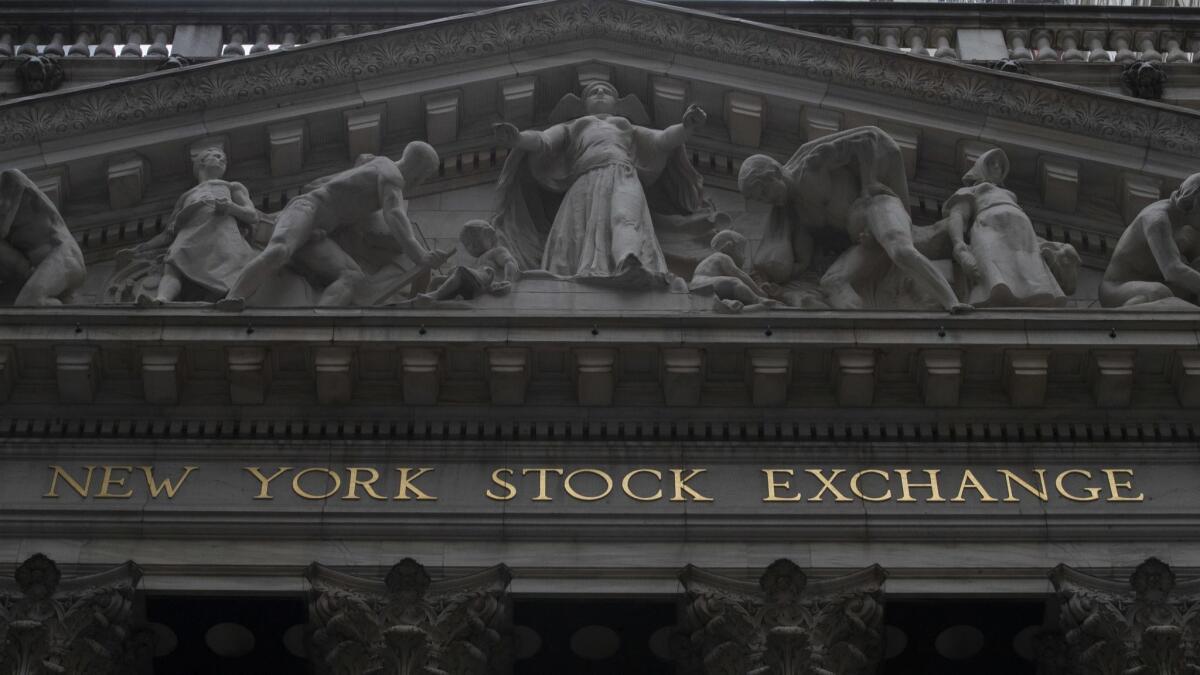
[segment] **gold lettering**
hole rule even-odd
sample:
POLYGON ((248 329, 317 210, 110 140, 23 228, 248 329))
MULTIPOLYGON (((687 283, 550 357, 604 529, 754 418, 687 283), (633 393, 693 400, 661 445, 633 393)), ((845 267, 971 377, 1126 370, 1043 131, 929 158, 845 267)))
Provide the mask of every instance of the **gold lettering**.
POLYGON ((687 485, 688 481, 707 471, 706 469, 691 469, 689 474, 685 477, 682 476, 684 470, 680 469, 670 469, 674 476, 674 496, 670 501, 677 502, 686 500, 682 494, 686 491, 690 496, 692 501, 703 502, 712 502, 712 499, 701 494, 694 489, 687 485))
POLYGON ((661 487, 662 473, 655 469, 637 469, 626 473, 622 480, 622 488, 625 494, 631 498, 638 501, 654 501, 663 498, 663 492, 661 487), (651 475, 659 482, 660 486, 656 492, 649 496, 640 496, 634 493, 631 487, 631 481, 635 475, 646 474, 651 475))
POLYGON ((539 490, 538 495, 533 498, 532 501, 552 501, 552 498, 548 495, 547 476, 550 473, 555 473, 561 476, 565 470, 561 468, 522 468, 522 476, 532 473, 537 473, 539 477, 539 490))
POLYGON ((133 466, 104 466, 100 489, 100 491, 95 498, 100 498, 127 499, 133 496, 133 490, 129 489, 123 493, 114 493, 110 492, 110 488, 123 488, 128 477, 113 477, 113 471, 123 471, 132 474, 133 466))
POLYGON ((196 466, 185 466, 183 472, 177 483, 172 482, 171 478, 164 478, 160 483, 156 483, 154 477, 154 470, 153 466, 140 466, 139 469, 144 473, 149 491, 152 498, 158 498, 161 493, 165 491, 168 499, 173 499, 180 488, 192 472, 199 468, 196 466))
POLYGON ((1000 469, 998 470, 1004 477, 1006 482, 1007 496, 1003 501, 1006 502, 1020 502, 1020 499, 1014 495, 1013 486, 1014 482, 1030 493, 1037 497, 1044 502, 1049 501, 1049 495, 1046 482, 1045 469, 1034 469, 1039 481, 1040 489, 1031 484, 1007 469, 1000 469))
POLYGON ((514 470, 507 468, 498 468, 492 472, 491 478, 494 484, 505 489, 508 493, 502 496, 495 494, 489 488, 485 493, 488 498, 498 501, 507 501, 513 499, 517 493, 515 486, 511 483, 500 478, 500 473, 506 473, 510 477, 514 475, 514 470))
POLYGON ((336 494, 340 489, 342 481, 338 473, 329 469, 322 467, 311 467, 297 472, 293 478, 292 485, 293 491, 299 496, 304 499, 311 500, 324 500, 336 494), (332 479, 332 488, 327 492, 323 494, 315 494, 307 492, 301 487, 300 483, 303 477, 308 474, 322 472, 332 479))
POLYGON ((253 498, 256 500, 269 500, 275 498, 269 494, 269 486, 271 482, 285 473, 293 469, 290 467, 279 467, 277 471, 269 477, 264 476, 261 472, 260 467, 255 466, 251 467, 242 467, 260 482, 260 492, 253 498))
POLYGON ((585 468, 573 471, 567 475, 564 481, 564 490, 572 497, 581 501, 596 501, 602 499, 610 494, 613 488, 613 480, 606 472, 595 469, 585 468), (572 479, 579 474, 590 474, 599 477, 605 484, 605 489, 601 494, 592 496, 586 496, 573 489, 572 484, 572 479))
POLYGON ((845 472, 843 469, 836 469, 832 471, 832 475, 826 478, 822 470, 818 469, 807 469, 806 472, 817 478, 822 484, 821 490, 814 496, 809 498, 809 502, 820 502, 826 491, 833 493, 835 502, 850 502, 854 500, 840 492, 834 483, 838 476, 845 472))
POLYGON ((866 501, 877 502, 884 502, 889 501, 892 497, 892 492, 889 488, 883 495, 875 497, 869 496, 862 492, 859 486, 859 483, 863 475, 877 475, 883 478, 885 486, 890 479, 889 472, 876 469, 864 469, 852 475, 850 482, 850 489, 853 494, 866 501))
POLYGON ((902 495, 897 501, 900 502, 914 502, 919 501, 911 496, 911 488, 926 488, 930 489, 931 493, 930 497, 926 499, 926 502, 943 502, 946 500, 941 497, 938 482, 938 476, 941 470, 933 469, 929 469, 923 470, 929 478, 929 482, 925 483, 910 483, 909 478, 911 470, 905 469, 895 469, 901 481, 902 495))
POLYGON ((965 490, 970 489, 974 490, 979 493, 981 503, 990 503, 1000 501, 990 495, 986 489, 975 475, 970 469, 965 469, 957 495, 950 501, 955 502, 965 502, 964 494, 965 490))
POLYGON ((357 493, 357 488, 361 486, 366 493, 372 498, 378 500, 386 500, 386 496, 378 494, 374 488, 374 483, 380 479, 380 473, 375 468, 369 467, 346 467, 349 473, 348 480, 347 492, 346 496, 342 497, 343 500, 359 500, 360 498, 357 493), (359 477, 359 472, 366 472, 371 478, 364 480, 359 477))
POLYGON ((786 497, 782 497, 777 494, 777 490, 791 490, 790 481, 777 479, 775 474, 780 473, 790 478, 795 475, 793 469, 764 469, 761 471, 765 474, 767 481, 767 496, 763 498, 763 502, 789 502, 800 501, 802 496, 799 492, 792 496, 786 497))
POLYGON ((1071 469, 1061 472, 1057 477, 1055 483, 1057 489, 1060 495, 1067 499, 1072 501, 1083 502, 1097 501, 1102 490, 1096 487, 1088 487, 1084 489, 1088 497, 1082 497, 1068 492, 1065 486, 1065 479, 1071 475, 1080 475, 1089 480, 1093 479, 1090 471, 1078 469, 1071 469))
POLYGON ((1113 502, 1139 502, 1144 501, 1144 494, 1139 492, 1136 496, 1121 496, 1117 489, 1133 489, 1132 482, 1134 471, 1131 469, 1103 469, 1103 473, 1107 474, 1111 497, 1106 501, 1113 502), (1129 480, 1124 482, 1118 483, 1116 473, 1127 474, 1129 480))
POLYGON ((406 500, 410 498, 408 495, 409 491, 415 494, 418 501, 436 501, 437 497, 428 494, 413 484, 421 476, 434 470, 432 467, 420 468, 410 475, 411 467, 403 467, 396 470, 400 472, 400 483, 395 500, 406 500))
POLYGON ((85 466, 86 476, 82 484, 76 481, 74 477, 62 467, 58 465, 50 465, 49 467, 52 471, 51 485, 48 492, 42 497, 47 498, 58 498, 57 487, 57 482, 60 477, 81 497, 87 498, 92 478, 95 466, 85 466))

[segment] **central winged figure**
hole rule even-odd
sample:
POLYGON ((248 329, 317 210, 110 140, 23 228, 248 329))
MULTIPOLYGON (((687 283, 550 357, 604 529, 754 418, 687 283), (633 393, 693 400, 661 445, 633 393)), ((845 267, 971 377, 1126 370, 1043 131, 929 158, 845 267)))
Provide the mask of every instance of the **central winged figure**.
POLYGON ((701 177, 689 162, 683 145, 693 131, 706 121, 706 113, 696 105, 688 106, 680 122, 660 131, 643 126, 648 116, 635 96, 618 97, 614 86, 606 82, 593 82, 584 89, 582 99, 568 93, 551 114, 551 126, 544 131, 520 130, 507 122, 495 125, 498 142, 514 150, 507 159, 498 188, 498 202, 492 222, 524 270, 541 269, 561 278, 602 281, 628 287, 646 287, 670 282, 669 261, 675 273, 686 276, 705 254, 715 226, 729 221, 703 195, 701 177))

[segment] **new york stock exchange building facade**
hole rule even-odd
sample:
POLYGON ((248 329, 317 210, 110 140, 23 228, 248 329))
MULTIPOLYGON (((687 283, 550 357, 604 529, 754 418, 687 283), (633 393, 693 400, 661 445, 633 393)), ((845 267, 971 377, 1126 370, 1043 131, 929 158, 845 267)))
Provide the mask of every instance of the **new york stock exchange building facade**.
POLYGON ((1181 675, 1200 671, 1200 468, 1196 434, 1200 372, 1200 14, 1149 7, 1106 7, 542 0, 525 4, 262 3, 18 2, 0 8, 0 674, 744 675, 889 674, 1181 675))

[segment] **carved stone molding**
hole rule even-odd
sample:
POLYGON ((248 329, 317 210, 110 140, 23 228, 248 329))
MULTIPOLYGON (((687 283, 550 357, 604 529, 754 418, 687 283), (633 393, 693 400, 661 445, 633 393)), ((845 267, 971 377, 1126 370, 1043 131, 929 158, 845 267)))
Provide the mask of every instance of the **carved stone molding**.
POLYGON ((1066 653, 1065 665, 1059 672, 1065 675, 1120 674, 1141 673, 1160 675, 1183 675, 1200 671, 1200 627, 1194 618, 1200 610, 1200 579, 1179 583, 1170 567, 1156 558, 1150 558, 1137 567, 1126 584, 1089 575, 1064 565, 1057 567, 1050 575, 1060 601, 1059 621, 1066 653))
POLYGON ((102 573, 65 580, 54 561, 39 553, 30 557, 18 567, 14 576, 15 583, 0 584, 0 672, 4 675, 48 675, 55 673, 98 675, 129 675, 145 672, 150 643, 149 633, 137 629, 134 609, 136 588, 142 571, 131 561, 102 573))
POLYGON ((329 675, 358 675, 365 672, 377 675, 503 675, 512 671, 511 605, 506 592, 511 578, 508 568, 501 564, 473 575, 432 581, 424 566, 407 557, 392 568, 381 582, 341 573, 314 562, 305 575, 310 584, 308 646, 318 673, 329 675))
POLYGON ((487 55, 601 38, 820 81, 834 81, 894 97, 1024 122, 1033 121, 1055 129, 1190 155, 1200 151, 1200 115, 1043 81, 992 73, 943 59, 933 60, 871 45, 629 0, 565 0, 527 4, 446 21, 402 27, 346 40, 324 42, 302 50, 280 50, 263 59, 231 59, 191 69, 94 88, 68 91, 0 106, 0 148, 10 148, 101 129, 312 91, 356 81, 459 63, 487 55))
POLYGON ((768 566, 757 585, 724 577, 689 565, 680 576, 686 595, 680 617, 679 672, 684 675, 715 675, 753 673, 764 675, 813 675, 823 673, 854 675, 873 673, 883 657, 883 583, 887 573, 877 565, 834 579, 810 582, 804 572, 791 560, 781 559, 768 566))

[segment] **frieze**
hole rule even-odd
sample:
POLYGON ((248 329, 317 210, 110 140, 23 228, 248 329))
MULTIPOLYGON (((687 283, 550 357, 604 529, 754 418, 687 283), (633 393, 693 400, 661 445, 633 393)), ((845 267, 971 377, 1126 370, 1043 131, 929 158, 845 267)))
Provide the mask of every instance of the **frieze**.
POLYGON ((20 101, 0 107, 0 150, 141 121, 312 91, 350 80, 363 81, 402 71, 420 70, 459 63, 484 56, 591 39, 609 39, 791 75, 855 85, 882 93, 973 112, 990 114, 1099 138, 1186 154, 1200 151, 1200 119, 1186 112, 968 66, 786 29, 751 24, 633 0, 570 0, 539 3, 356 37, 340 39, 186 70, 20 101))

